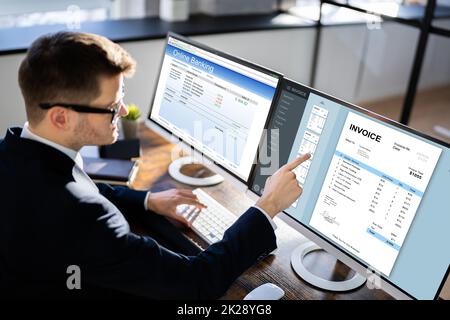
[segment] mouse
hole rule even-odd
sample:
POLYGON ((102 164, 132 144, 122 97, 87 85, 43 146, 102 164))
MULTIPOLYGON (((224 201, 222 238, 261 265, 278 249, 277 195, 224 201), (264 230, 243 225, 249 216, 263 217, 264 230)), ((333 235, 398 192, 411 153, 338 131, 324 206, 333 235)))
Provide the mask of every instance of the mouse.
POLYGON ((261 285, 254 289, 244 297, 244 300, 277 300, 281 299, 284 295, 285 293, 283 289, 272 283, 266 283, 262 285, 261 285))

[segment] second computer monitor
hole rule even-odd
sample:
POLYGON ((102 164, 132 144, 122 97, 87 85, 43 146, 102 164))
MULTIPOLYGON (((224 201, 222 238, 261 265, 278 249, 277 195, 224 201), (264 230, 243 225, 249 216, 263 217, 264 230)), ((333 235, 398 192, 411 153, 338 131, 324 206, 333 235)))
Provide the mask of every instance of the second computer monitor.
POLYGON ((244 182, 247 181, 253 167, 258 145, 269 115, 281 75, 256 65, 207 47, 184 37, 170 33, 168 36, 156 91, 148 119, 184 141, 244 182))
MULTIPOLYGON (((283 80, 282 89, 268 126, 269 140, 269 159, 282 165, 305 153, 310 153, 313 157, 294 170, 304 194, 285 211, 294 227, 367 277, 373 277, 372 272, 378 273, 382 288, 398 297, 411 297, 419 299, 432 299, 436 297, 448 273, 450 254, 448 249, 450 218, 448 211, 448 191, 450 187, 450 150, 449 145, 365 110, 289 80, 283 80)), ((271 162, 264 165, 258 164, 250 181, 252 191, 260 194, 268 176, 271 162)))

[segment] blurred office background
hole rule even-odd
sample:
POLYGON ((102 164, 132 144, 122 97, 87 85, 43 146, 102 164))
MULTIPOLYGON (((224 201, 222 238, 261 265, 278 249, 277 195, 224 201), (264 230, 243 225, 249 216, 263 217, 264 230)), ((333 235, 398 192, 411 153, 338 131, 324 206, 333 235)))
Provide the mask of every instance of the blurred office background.
POLYGON ((450 0, 433 0, 431 17, 427 14, 428 0, 356 0, 330 1, 308 0, 124 0, 46 0, 42 1, 24 0, 0 0, 0 80, 1 106, 0 129, 3 133, 10 125, 22 125, 25 120, 25 112, 17 80, 18 67, 31 41, 42 34, 59 30, 76 30, 99 33, 121 43, 139 63, 136 75, 126 82, 126 101, 136 103, 146 116, 149 109, 162 56, 165 33, 170 30, 189 36, 207 45, 273 69, 292 79, 409 125, 421 131, 450 143, 450 0), (160 18, 161 6, 187 5, 187 20, 171 22, 160 18))

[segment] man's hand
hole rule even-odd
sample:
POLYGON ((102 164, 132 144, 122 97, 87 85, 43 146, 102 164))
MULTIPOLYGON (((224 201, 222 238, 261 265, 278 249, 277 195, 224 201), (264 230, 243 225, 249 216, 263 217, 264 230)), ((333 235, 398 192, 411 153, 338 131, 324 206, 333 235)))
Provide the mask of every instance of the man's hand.
POLYGON ((267 180, 265 185, 263 194, 256 204, 259 207, 265 211, 273 218, 278 213, 289 207, 302 193, 302 189, 298 184, 295 174, 291 171, 311 157, 308 153, 297 158, 291 162, 283 166, 270 177, 267 180))
POLYGON ((182 204, 193 205, 200 209, 207 207, 201 203, 200 203, 196 195, 191 192, 193 191, 186 189, 171 189, 164 191, 155 193, 151 193, 148 199, 147 208, 152 211, 163 216, 169 217, 181 222, 188 227, 190 227, 190 223, 185 217, 176 214, 176 210, 177 206, 182 204))

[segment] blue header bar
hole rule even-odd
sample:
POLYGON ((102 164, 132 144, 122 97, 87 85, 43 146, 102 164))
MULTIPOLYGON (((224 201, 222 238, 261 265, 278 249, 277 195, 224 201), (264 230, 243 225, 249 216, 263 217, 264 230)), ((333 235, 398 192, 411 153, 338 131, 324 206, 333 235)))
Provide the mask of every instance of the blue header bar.
POLYGON ((374 168, 369 166, 364 163, 357 160, 343 153, 336 150, 335 155, 352 163, 388 181, 396 185, 410 193, 418 196, 422 198, 424 193, 412 187, 407 184, 400 181, 374 168))
POLYGON ((247 90, 256 94, 270 101, 273 99, 276 88, 242 74, 230 69, 228 69, 215 63, 188 52, 184 50, 171 45, 167 43, 166 50, 166 55, 176 59, 184 63, 208 73, 247 90))

